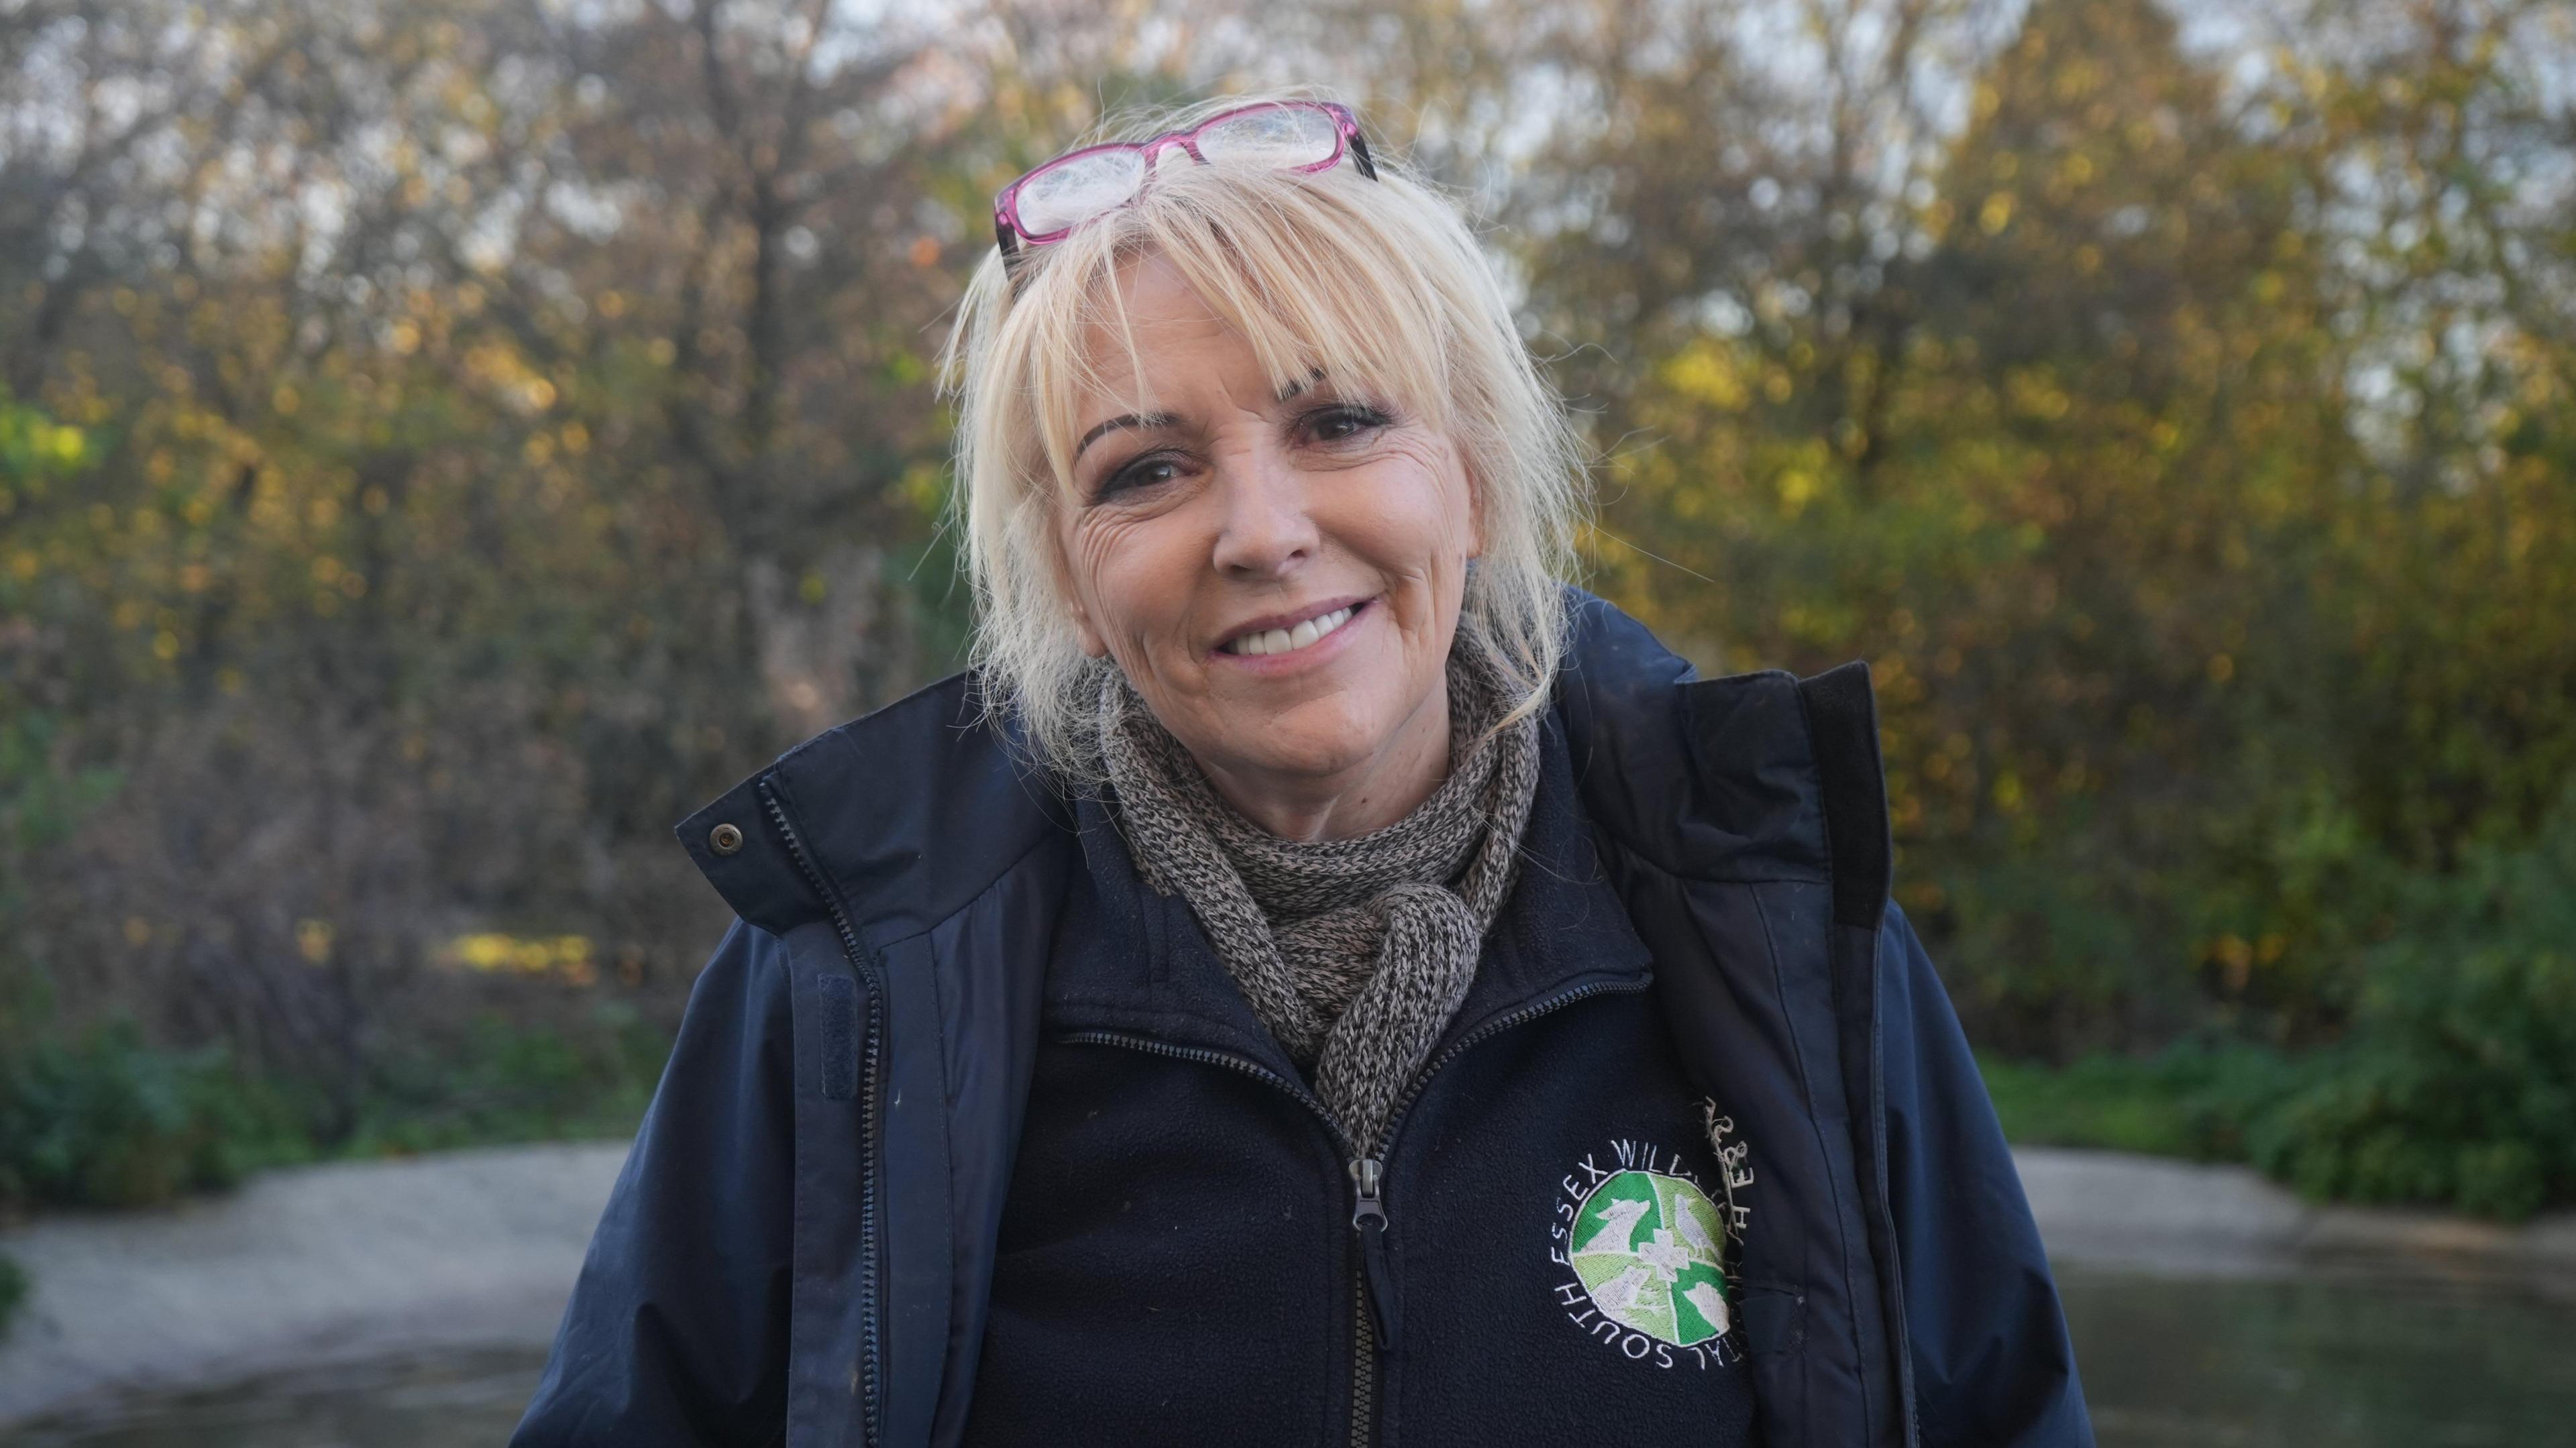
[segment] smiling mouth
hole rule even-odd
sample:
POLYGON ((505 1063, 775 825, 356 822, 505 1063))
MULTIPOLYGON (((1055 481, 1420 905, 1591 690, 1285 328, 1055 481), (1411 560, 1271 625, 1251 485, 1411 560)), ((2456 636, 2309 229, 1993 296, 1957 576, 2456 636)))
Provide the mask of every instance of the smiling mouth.
POLYGON ((1286 653, 1307 647, 1334 633, 1349 622, 1362 605, 1354 603, 1302 622, 1289 629, 1273 629, 1248 634, 1223 644, 1220 651, 1241 656, 1263 656, 1286 653))

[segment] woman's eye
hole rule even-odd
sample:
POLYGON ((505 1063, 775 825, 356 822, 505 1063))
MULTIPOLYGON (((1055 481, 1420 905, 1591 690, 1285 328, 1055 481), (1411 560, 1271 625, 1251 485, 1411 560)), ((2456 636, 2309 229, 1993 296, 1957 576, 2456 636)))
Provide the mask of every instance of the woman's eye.
POLYGON ((1171 481, 1179 475, 1178 461, 1166 456, 1149 455, 1130 462, 1109 474, 1096 489, 1094 499, 1101 500, 1140 487, 1152 487, 1171 481))
POLYGON ((1310 433, 1319 441, 1328 442, 1345 440, 1359 433, 1385 424, 1387 418, 1373 409, 1356 406, 1343 406, 1326 410, 1315 415, 1309 422, 1310 433))

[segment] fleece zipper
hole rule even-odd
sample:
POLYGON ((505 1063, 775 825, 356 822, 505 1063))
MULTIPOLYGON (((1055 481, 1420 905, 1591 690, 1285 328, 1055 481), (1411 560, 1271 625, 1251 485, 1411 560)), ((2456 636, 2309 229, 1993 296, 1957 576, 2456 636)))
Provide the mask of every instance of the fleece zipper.
POLYGON ((1383 1198, 1385 1163, 1409 1110, 1438 1071, 1468 1049, 1496 1035, 1593 995, 1644 990, 1650 978, 1592 981, 1563 990, 1485 1022, 1442 1050, 1417 1071, 1390 1117, 1378 1152, 1364 1153, 1307 1087, 1247 1057, 1209 1048, 1176 1045, 1140 1035, 1096 1030, 1069 1033, 1060 1038, 1067 1043, 1111 1045, 1236 1070, 1281 1090, 1309 1110, 1325 1126, 1345 1156, 1354 1194, 1353 1229, 1356 1241, 1351 1442, 1354 1448, 1371 1448, 1378 1413, 1379 1357, 1394 1346, 1392 1269, 1387 1257, 1390 1222, 1383 1198))

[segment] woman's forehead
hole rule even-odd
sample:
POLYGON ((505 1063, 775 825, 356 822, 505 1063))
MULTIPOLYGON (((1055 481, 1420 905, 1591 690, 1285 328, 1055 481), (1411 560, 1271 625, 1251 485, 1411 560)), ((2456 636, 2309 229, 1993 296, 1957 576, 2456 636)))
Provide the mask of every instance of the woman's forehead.
POLYGON ((1160 395, 1210 380, 1233 381, 1231 374, 1258 371, 1258 351, 1240 326, 1219 313, 1167 260, 1149 255, 1121 268, 1103 289, 1106 295, 1080 332, 1081 359, 1075 374, 1078 411, 1152 406, 1160 395))
POLYGON ((1356 378, 1357 367, 1335 364, 1285 322, 1246 307, 1234 315, 1216 305, 1173 262, 1149 252, 1126 262, 1101 286, 1101 302, 1089 310, 1065 399, 1074 415, 1065 421, 1086 429, 1097 417, 1160 411, 1192 401, 1225 401, 1245 406, 1289 398, 1333 374, 1356 378))

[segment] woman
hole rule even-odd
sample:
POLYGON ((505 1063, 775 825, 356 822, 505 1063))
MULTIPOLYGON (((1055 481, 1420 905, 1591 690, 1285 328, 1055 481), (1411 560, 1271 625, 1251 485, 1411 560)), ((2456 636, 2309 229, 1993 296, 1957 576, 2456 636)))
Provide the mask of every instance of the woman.
POLYGON ((980 656, 969 673, 803 743, 679 826, 680 839, 738 915, 697 985, 665 1076, 608 1206, 517 1444, 1590 1443, 1650 1429, 1716 1445, 2078 1444, 2091 1441, 2060 1309, 2017 1179, 1947 1000, 1888 889, 1889 841, 1866 672, 1703 680, 1610 606, 1560 585, 1579 511, 1578 449, 1461 217, 1379 157, 1340 106, 1282 96, 1208 106, 1039 168, 1005 191, 951 351, 980 656))

